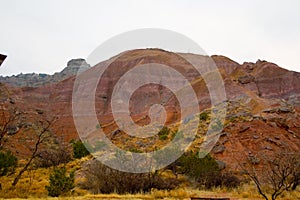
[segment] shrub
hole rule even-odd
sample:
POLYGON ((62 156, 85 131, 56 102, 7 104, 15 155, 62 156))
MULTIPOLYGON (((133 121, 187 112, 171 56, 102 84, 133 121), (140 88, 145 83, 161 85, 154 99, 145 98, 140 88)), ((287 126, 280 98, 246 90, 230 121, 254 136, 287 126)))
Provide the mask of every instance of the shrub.
POLYGON ((138 149, 133 147, 134 148, 130 148, 129 151, 135 153, 142 153, 144 152, 138 149))
POLYGON ((58 165, 67 163, 72 160, 71 159, 72 157, 71 152, 70 145, 56 139, 53 142, 49 143, 45 147, 38 151, 34 161, 35 166, 38 167, 45 167, 58 166, 58 165))
POLYGON ((71 159, 71 153, 65 149, 47 149, 49 150, 44 150, 39 152, 35 160, 35 166, 39 167, 43 167, 45 168, 53 166, 59 166, 57 165, 68 163, 71 159))
POLYGON ((164 126, 159 132, 158 135, 160 140, 166 140, 167 139, 170 132, 170 129, 168 127, 164 126))
POLYGON ((112 193, 116 192, 120 194, 128 193, 132 194, 142 192, 147 192, 151 190, 151 188, 162 189, 173 189, 179 185, 179 180, 172 178, 162 178, 157 172, 149 173, 131 173, 123 172, 110 168, 95 160, 88 162, 84 171, 85 181, 81 184, 81 188, 89 190, 94 193, 112 193))
POLYGON ((96 129, 100 129, 101 127, 100 123, 99 125, 98 123, 96 126, 96 129))
POLYGON ((50 185, 45 187, 48 192, 48 195, 53 197, 57 197, 61 195, 66 194, 72 190, 75 186, 75 179, 74 172, 69 173, 68 177, 66 174, 66 168, 64 167, 61 168, 56 168, 52 174, 50 174, 49 179, 50 185))
POLYGON ((241 183, 241 180, 236 176, 230 172, 228 172, 221 175, 221 181, 220 186, 224 186, 228 188, 234 188, 238 187, 241 183))
POLYGON ((81 158, 86 156, 90 154, 90 153, 82 142, 79 140, 75 141, 73 140, 71 141, 73 148, 73 157, 76 158, 81 158))
POLYGON ((204 157, 205 158, 201 158, 196 154, 191 152, 183 155, 179 160, 179 166, 180 166, 183 173, 194 179, 198 182, 205 183, 210 176, 219 175, 220 170, 219 169, 218 165, 215 159, 210 156, 209 154, 204 157))
POLYGON ((222 187, 231 188, 235 188, 239 186, 241 182, 238 178, 231 173, 229 172, 225 173, 214 174, 216 175, 211 177, 212 178, 207 179, 207 181, 204 186, 206 187, 204 188, 222 187))
POLYGON ((238 186, 240 182, 237 177, 229 173, 228 174, 226 173, 222 174, 221 170, 219 168, 218 164, 215 159, 208 154, 204 158, 200 158, 197 154, 190 152, 189 152, 181 156, 177 162, 179 172, 187 175, 198 183, 199 187, 202 187, 209 188, 221 186, 222 187, 234 187, 238 186))
POLYGON ((14 173, 17 166, 17 162, 18 162, 17 158, 9 151, 5 152, 0 151, 0 176, 4 176, 8 174, 9 173, 14 173))
POLYGON ((201 121, 206 121, 209 117, 208 113, 206 112, 202 112, 199 117, 201 121))

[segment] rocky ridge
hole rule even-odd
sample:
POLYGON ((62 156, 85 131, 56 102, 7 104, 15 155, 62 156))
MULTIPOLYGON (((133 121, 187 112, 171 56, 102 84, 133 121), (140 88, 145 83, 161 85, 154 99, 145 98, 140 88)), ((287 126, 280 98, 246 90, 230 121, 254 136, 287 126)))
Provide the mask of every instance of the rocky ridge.
POLYGON ((33 73, 21 74, 10 76, 0 76, 0 82, 8 84, 15 87, 37 87, 44 86, 44 85, 57 83, 63 80, 72 76, 76 75, 80 67, 83 71, 91 67, 86 62, 84 59, 78 58, 80 59, 73 59, 68 62, 66 67, 60 72, 57 72, 52 75, 50 75, 42 73, 33 73))

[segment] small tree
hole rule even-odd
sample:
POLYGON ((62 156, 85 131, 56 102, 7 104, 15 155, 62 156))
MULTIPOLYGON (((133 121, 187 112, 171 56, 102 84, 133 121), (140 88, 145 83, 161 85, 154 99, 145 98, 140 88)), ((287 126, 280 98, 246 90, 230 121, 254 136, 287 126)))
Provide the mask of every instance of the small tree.
POLYGON ((14 173, 17 165, 17 159, 10 151, 4 152, 1 151, 0 154, 0 176, 4 176, 8 174, 9 173, 14 173))
POLYGON ((285 191, 296 189, 299 183, 299 172, 300 162, 299 155, 295 153, 287 152, 279 152, 271 155, 267 155, 262 153, 260 157, 260 162, 259 164, 251 162, 250 158, 247 163, 240 164, 240 166, 245 173, 255 184, 257 188, 259 194, 266 200, 270 199, 274 200, 285 191))
POLYGON ((48 192, 48 195, 53 197, 57 197, 68 193, 75 187, 75 178, 74 171, 70 172, 68 176, 66 172, 68 172, 67 171, 65 167, 61 167, 63 168, 56 168, 52 174, 50 174, 49 179, 50 185, 45 187, 48 192))
POLYGON ((81 158, 86 156, 90 154, 90 153, 86 148, 84 144, 84 143, 79 140, 76 141, 74 140, 71 141, 73 148, 73 157, 76 158, 81 158))
POLYGON ((24 172, 27 171, 32 163, 37 157, 42 148, 42 147, 48 140, 48 139, 52 137, 52 133, 50 129, 51 126, 54 121, 55 120, 50 121, 46 120, 39 119, 41 120, 36 121, 35 124, 28 128, 28 133, 33 133, 30 137, 34 142, 28 144, 31 152, 30 154, 31 154, 27 162, 19 172, 15 178, 12 184, 12 186, 16 186, 24 172), (33 137, 35 136, 36 138, 33 137))

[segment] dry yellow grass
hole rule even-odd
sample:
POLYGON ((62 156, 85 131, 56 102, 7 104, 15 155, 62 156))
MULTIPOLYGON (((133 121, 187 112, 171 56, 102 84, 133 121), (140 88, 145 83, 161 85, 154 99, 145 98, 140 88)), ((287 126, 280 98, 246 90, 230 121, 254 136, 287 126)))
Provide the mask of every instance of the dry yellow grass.
MULTIPOLYGON (((232 189, 230 193, 231 193, 233 197, 240 199, 249 199, 253 200, 258 199, 262 199, 262 197, 258 194, 256 186, 253 184, 245 184, 236 189, 232 189)), ((285 192, 278 197, 277 199, 280 200, 293 200, 300 199, 300 190, 299 188, 295 191, 293 191, 285 192)))
MULTIPOLYGON (((47 192, 45 186, 49 184, 48 180, 49 176, 53 169, 51 168, 37 168, 39 169, 30 170, 26 171, 22 176, 19 182, 16 187, 12 187, 11 185, 16 175, 5 176, 0 178, 0 182, 2 186, 2 190, 0 192, 0 198, 27 198, 31 197, 46 198, 47 196, 47 192)), ((85 161, 90 158, 85 157, 79 160, 75 160, 67 164, 66 167, 68 171, 80 169, 81 163, 85 161)), ((84 195, 88 192, 80 189, 75 190, 76 195, 84 195)), ((17 172, 22 169, 20 168, 16 170, 16 174, 17 172)))
MULTIPOLYGON (((182 199, 180 200, 190 199, 190 197, 228 197, 233 200, 243 199, 246 200, 258 200, 262 199, 257 193, 253 185, 246 185, 246 186, 231 191, 227 191, 224 189, 217 188, 210 191, 204 190, 199 190, 184 188, 168 191, 154 190, 149 193, 143 194, 144 193, 138 194, 127 194, 123 195, 115 194, 100 194, 94 195, 90 194, 86 194, 79 196, 75 196, 79 194, 75 194, 67 197, 63 197, 53 198, 45 196, 36 197, 32 196, 27 196, 26 199, 33 200, 41 199, 48 200, 46 199, 52 200, 56 199, 57 200, 77 200, 81 199, 86 200, 99 199, 103 200, 110 199, 129 199, 136 200, 159 199, 171 200, 176 199, 182 199)), ((300 191, 295 191, 297 192, 286 193, 277 200, 293 200, 300 199, 300 191)), ((9 198, 17 200, 21 198, 9 198)))
MULTIPOLYGON (((73 193, 66 197, 52 198, 47 196, 47 192, 44 187, 48 184, 49 173, 51 173, 52 169, 39 168, 39 169, 28 171, 24 174, 16 187, 12 189, 11 184, 15 175, 9 176, 1 177, 0 181, 2 185, 2 189, 0 192, 0 198, 13 199, 17 199, 24 198, 32 200, 41 199, 55 199, 59 200, 84 199, 156 199, 190 199, 190 197, 228 197, 235 200, 240 199, 251 200, 262 199, 258 193, 254 184, 245 184, 238 188, 230 190, 221 188, 217 188, 210 190, 199 190, 190 188, 188 183, 182 184, 180 188, 173 190, 165 191, 167 190, 155 190, 155 189, 148 193, 133 194, 118 195, 120 194, 100 194, 94 195, 85 190, 76 187, 73 193)), ((300 188, 296 191, 283 193, 278 200, 291 200, 300 199, 300 188)), ((80 170, 81 164, 91 158, 88 157, 70 162, 65 166, 69 170, 80 170)), ((167 171, 163 174, 168 177, 172 176, 171 171, 167 171)), ((81 181, 77 177, 76 182, 81 181)))

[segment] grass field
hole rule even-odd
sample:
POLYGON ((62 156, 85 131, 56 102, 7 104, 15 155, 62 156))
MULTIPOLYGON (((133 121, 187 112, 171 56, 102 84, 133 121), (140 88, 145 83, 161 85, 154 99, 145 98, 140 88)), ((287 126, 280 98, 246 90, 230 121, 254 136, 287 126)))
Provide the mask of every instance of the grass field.
MULTIPOLYGON (((94 195, 85 190, 77 187, 66 197, 52 198, 47 196, 47 192, 45 186, 49 184, 48 182, 49 174, 53 170, 50 168, 39 168, 37 169, 28 171, 23 175, 21 180, 15 188, 11 187, 14 175, 1 177, 0 181, 2 185, 2 190, 0 190, 0 199, 4 198, 7 199, 29 199, 33 200, 38 199, 59 199, 63 200, 74 199, 120 199, 190 199, 190 197, 228 197, 235 200, 238 199, 245 199, 249 200, 262 199, 259 195, 254 184, 245 184, 237 188, 230 190, 223 188, 215 188, 211 190, 199 190, 191 187, 187 184, 173 190, 168 191, 164 190, 153 190, 149 193, 129 194, 122 195, 116 194, 98 194, 94 195)), ((295 200, 300 199, 300 189, 293 192, 286 192, 281 195, 279 199, 286 200, 295 200)), ((81 164, 90 158, 82 158, 71 162, 66 165, 67 169, 80 171, 81 164)), ((77 177, 75 182, 79 182, 81 178, 77 177)))

